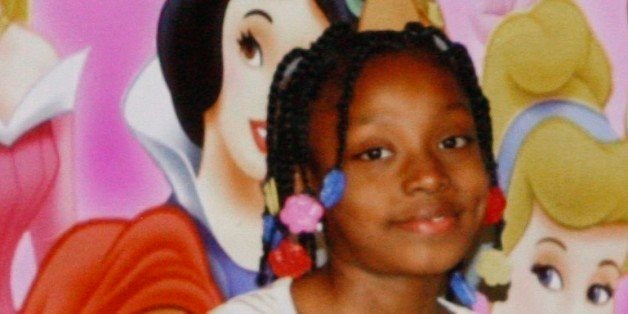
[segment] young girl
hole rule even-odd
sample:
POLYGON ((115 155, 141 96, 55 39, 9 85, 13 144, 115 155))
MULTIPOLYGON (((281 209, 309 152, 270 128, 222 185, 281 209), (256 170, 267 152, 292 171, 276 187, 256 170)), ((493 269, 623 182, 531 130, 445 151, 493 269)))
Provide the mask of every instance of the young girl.
POLYGON ((433 313, 446 311, 437 301, 442 296, 470 307, 476 303, 473 291, 464 282, 459 272, 483 225, 500 221, 501 195, 495 188, 495 165, 491 149, 492 138, 488 104, 479 87, 468 55, 462 46, 451 42, 437 29, 409 23, 402 32, 387 31, 355 32, 342 25, 334 25, 308 50, 297 49, 286 56, 276 72, 269 99, 267 176, 265 185, 264 250, 258 280, 261 285, 283 276, 267 288, 234 299, 217 309, 216 313, 304 313, 333 312, 356 313, 433 313), (322 267, 314 269, 319 252, 322 234, 328 255, 322 267))

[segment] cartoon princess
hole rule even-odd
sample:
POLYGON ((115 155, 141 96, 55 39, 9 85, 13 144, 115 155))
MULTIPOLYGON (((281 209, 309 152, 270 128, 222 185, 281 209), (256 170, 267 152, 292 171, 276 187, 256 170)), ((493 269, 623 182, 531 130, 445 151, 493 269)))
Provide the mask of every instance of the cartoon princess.
POLYGON ((159 59, 167 87, 155 62, 150 65, 138 79, 130 91, 125 106, 125 116, 133 131, 165 173, 173 189, 172 200, 186 210, 196 221, 204 239, 214 276, 227 298, 257 287, 254 280, 262 250, 260 240, 262 235, 261 218, 263 203, 260 185, 265 173, 266 106, 269 88, 275 68, 285 53, 295 47, 307 47, 333 21, 353 21, 362 1, 326 1, 250 1, 236 0, 230 1, 172 0, 166 2, 159 21, 158 40, 159 59))
MULTIPOLYGON (((614 293, 621 276, 628 273, 628 198, 624 190, 628 183, 628 142, 612 141, 612 133, 606 120, 601 116, 593 123, 582 126, 570 118, 549 116, 530 131, 518 153, 511 179, 503 175, 502 184, 508 188, 508 204, 505 214, 506 225, 502 235, 502 254, 495 251, 483 254, 477 270, 489 285, 511 283, 506 301, 494 303, 494 313, 514 313, 518 309, 529 311, 569 312, 580 309, 596 313, 612 313, 614 293)), ((527 112, 527 118, 552 107, 568 113, 569 108, 585 110, 582 106, 571 103, 554 102, 541 104, 527 112)), ((505 157, 510 153, 502 151, 500 168, 505 174, 512 161, 505 157)), ((518 124, 525 123, 526 116, 517 119, 518 124)), ((582 117, 582 112, 570 110, 582 117)))
MULTIPOLYGON (((442 13, 446 32, 454 39, 459 40, 467 46, 473 61, 477 65, 483 64, 486 48, 492 32, 503 20, 509 13, 527 10, 540 0, 479 0, 471 1, 439 0, 438 2, 442 13)), ((483 69, 478 65, 478 76, 482 76, 483 69)))
MULTIPOLYGON (((0 5, 0 226, 2 237, 0 244, 0 313, 12 313, 15 296, 11 291, 11 271, 19 241, 25 241, 24 249, 32 253, 21 256, 34 256, 35 261, 27 262, 34 265, 41 260, 60 233, 74 221, 74 200, 72 188, 72 116, 67 114, 73 108, 76 89, 86 56, 86 52, 81 52, 64 60, 59 61, 52 47, 42 38, 28 28, 29 2, 25 0, 2 0, 0 5)), ((28 263, 19 259, 20 264, 28 263)))
POLYGON ((500 139, 498 159, 499 184, 507 193, 508 202, 500 249, 482 252, 476 270, 488 286, 510 285, 506 299, 493 304, 493 313, 539 312, 568 313, 579 311, 590 313, 612 313, 616 295, 626 295, 625 291, 618 293, 620 278, 628 272, 628 200, 625 188, 628 184, 628 143, 620 140, 600 110, 608 100, 611 84, 610 66, 603 49, 591 32, 583 14, 573 2, 564 0, 543 0, 529 12, 510 16, 496 29, 487 50, 484 83, 489 99, 494 103, 496 138, 500 139))

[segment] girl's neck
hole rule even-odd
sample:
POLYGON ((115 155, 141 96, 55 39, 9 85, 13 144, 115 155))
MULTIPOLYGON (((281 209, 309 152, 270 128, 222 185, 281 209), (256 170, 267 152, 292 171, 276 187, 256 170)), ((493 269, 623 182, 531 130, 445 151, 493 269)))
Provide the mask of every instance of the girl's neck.
POLYGON ((447 313, 437 302, 437 298, 444 294, 448 278, 446 274, 425 276, 414 276, 390 275, 373 272, 360 267, 339 261, 333 261, 324 268, 301 280, 296 281, 292 288, 292 292, 299 312, 308 313, 324 310, 329 312, 363 313, 447 313))

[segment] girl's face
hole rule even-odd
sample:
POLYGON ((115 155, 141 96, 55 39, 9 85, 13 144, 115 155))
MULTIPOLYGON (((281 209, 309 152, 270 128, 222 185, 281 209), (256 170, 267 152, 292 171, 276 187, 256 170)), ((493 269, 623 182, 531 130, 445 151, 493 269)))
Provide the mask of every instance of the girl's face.
POLYGON ((235 164, 250 177, 261 180, 266 172, 265 160, 266 112, 269 89, 276 66, 287 52, 296 47, 306 47, 318 37, 328 25, 328 21, 313 0, 231 0, 228 5, 225 13, 222 43, 223 69, 223 86, 216 105, 210 111, 217 114, 218 130, 228 149, 230 155, 235 164))
POLYGON ((522 238, 508 257, 512 264, 511 284, 506 305, 509 309, 524 308, 531 313, 613 313, 613 295, 621 274, 620 269, 628 252, 628 224, 595 227, 584 230, 569 230, 553 222, 541 209, 539 205, 535 205, 530 222, 522 238))
MULTIPOLYGON (((472 247, 484 213, 489 184, 476 136, 476 128, 465 97, 454 78, 449 72, 433 65, 433 61, 419 60, 406 54, 388 54, 368 61, 356 85, 353 103, 350 108, 346 151, 343 168, 348 177, 348 184, 343 200, 326 215, 326 232, 331 258, 379 273, 398 275, 440 275, 454 267, 472 247)), ((325 90, 321 101, 313 106, 311 139, 316 171, 319 178, 334 165, 337 148, 337 113, 325 90)))

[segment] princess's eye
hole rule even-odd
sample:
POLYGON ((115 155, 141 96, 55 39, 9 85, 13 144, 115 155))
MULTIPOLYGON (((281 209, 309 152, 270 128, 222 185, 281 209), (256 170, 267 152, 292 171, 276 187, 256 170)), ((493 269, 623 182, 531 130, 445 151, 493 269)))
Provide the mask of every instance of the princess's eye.
POLYGON ((252 66, 257 67, 261 66, 263 62, 263 56, 261 48, 258 42, 255 38, 250 31, 240 33, 240 37, 238 40, 238 44, 240 47, 240 51, 243 56, 248 64, 252 66))
POLYGON ((531 270, 536 276, 538 281, 542 285, 547 289, 557 291, 563 289, 563 282, 560 273, 557 269, 550 265, 546 265, 534 264, 531 270))
POLYGON ((389 150, 381 147, 377 147, 377 148, 368 149, 368 150, 358 155, 361 160, 368 161, 383 159, 389 158, 392 154, 393 153, 389 150))
POLYGON ((598 284, 594 284, 589 287, 587 291, 587 299, 592 303, 596 305, 602 305, 608 302, 612 298, 613 294, 613 289, 606 285, 598 284))
POLYGON ((460 148, 465 146, 469 144, 474 140, 472 137, 468 136, 451 136, 441 141, 438 145, 439 149, 451 149, 460 148))

